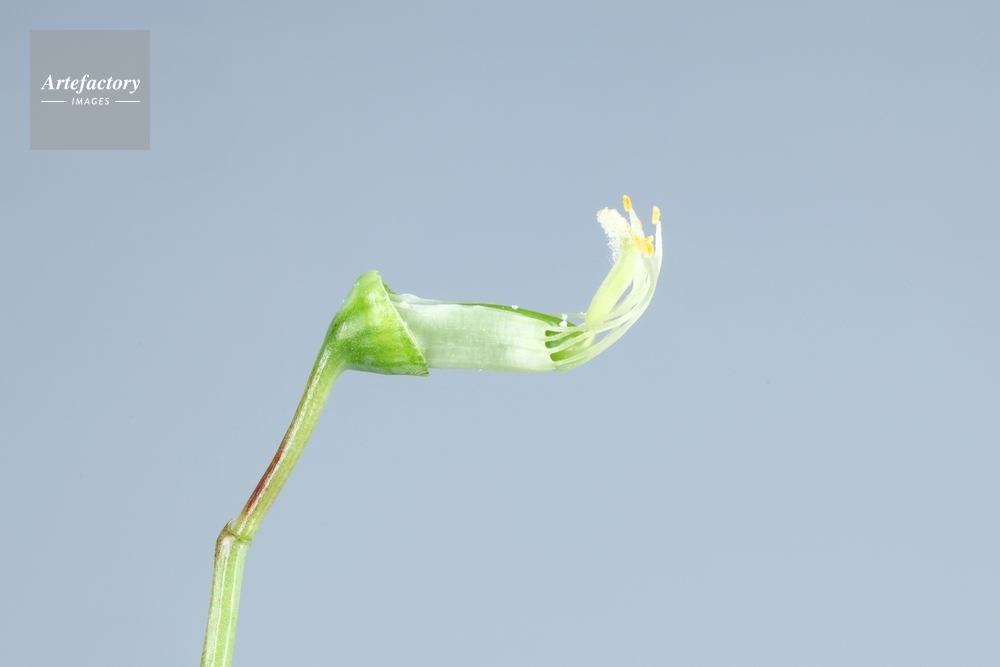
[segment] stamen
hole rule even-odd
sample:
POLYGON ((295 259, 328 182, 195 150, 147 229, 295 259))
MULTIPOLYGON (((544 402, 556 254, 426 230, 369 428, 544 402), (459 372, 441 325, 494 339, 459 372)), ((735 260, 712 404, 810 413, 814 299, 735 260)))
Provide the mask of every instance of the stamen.
POLYGON ((632 235, 637 236, 641 239, 646 235, 643 232, 641 220, 637 216, 632 206, 631 199, 626 194, 623 198, 624 209, 627 213, 632 235))
POLYGON ((658 206, 654 206, 652 213, 652 224, 656 225, 660 224, 660 210, 658 206))

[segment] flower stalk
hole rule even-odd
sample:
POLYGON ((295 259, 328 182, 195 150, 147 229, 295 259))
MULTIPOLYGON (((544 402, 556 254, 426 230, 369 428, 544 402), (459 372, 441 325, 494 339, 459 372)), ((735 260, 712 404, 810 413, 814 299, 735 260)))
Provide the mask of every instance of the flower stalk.
POLYGON ((610 208, 598 212, 598 219, 609 239, 614 264, 584 313, 552 315, 496 304, 440 302, 392 292, 374 270, 360 277, 331 323, 291 423, 275 455, 241 512, 223 528, 216 545, 209 614, 201 667, 229 667, 232 663, 242 577, 250 544, 303 451, 336 380, 344 370, 403 375, 427 375, 429 367, 524 372, 569 370, 593 358, 617 340, 647 308, 655 288, 662 258, 659 210, 653 207, 654 236, 645 236, 628 197, 622 198, 629 220, 610 208))

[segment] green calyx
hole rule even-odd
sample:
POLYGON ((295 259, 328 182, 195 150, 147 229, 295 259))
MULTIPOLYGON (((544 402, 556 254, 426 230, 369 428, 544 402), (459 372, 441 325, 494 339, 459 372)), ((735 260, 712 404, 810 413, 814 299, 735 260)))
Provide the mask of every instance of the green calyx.
POLYGON ((324 348, 333 349, 345 369, 386 374, 426 376, 428 372, 426 361, 389 298, 390 290, 382 281, 377 271, 372 270, 362 275, 355 283, 329 328, 324 343, 324 348))

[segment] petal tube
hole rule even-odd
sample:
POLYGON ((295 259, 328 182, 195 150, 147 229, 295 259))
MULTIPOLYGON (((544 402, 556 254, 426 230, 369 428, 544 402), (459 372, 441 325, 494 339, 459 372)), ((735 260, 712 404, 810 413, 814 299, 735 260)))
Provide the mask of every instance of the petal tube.
POLYGON ((554 370, 555 366, 545 341, 552 317, 538 318, 519 310, 487 304, 466 304, 431 301, 408 295, 391 295, 391 300, 430 368, 458 368, 493 371, 538 372, 554 370))

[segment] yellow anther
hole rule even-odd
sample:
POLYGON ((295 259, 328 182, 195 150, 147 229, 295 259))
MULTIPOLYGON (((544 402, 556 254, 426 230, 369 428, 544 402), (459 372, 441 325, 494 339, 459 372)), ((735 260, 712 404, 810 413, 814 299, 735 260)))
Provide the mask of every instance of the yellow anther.
POLYGON ((660 210, 658 206, 654 206, 652 212, 652 224, 656 225, 660 224, 660 210))
POLYGON ((626 212, 630 212, 632 209, 631 201, 628 195, 623 195, 623 205, 626 212))
POLYGON ((638 234, 633 234, 632 237, 633 244, 636 249, 648 256, 652 256, 655 250, 654 246, 653 237, 649 236, 644 238, 638 234))

